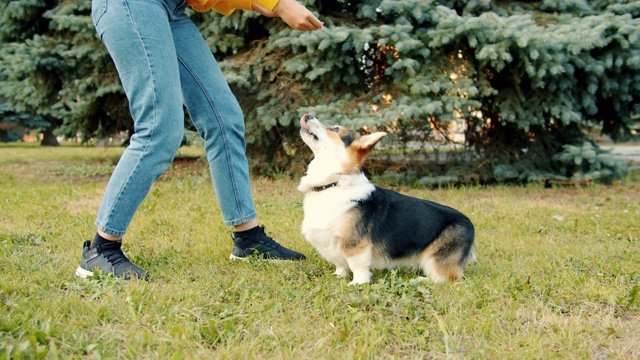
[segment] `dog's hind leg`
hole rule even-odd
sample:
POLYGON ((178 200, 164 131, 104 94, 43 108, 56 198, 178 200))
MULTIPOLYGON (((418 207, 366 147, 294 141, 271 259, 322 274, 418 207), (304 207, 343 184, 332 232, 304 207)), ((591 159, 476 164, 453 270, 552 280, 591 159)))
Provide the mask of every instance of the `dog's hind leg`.
MULTIPOLYGON (((428 254, 424 254, 420 262, 420 266, 423 272, 429 279, 435 283, 439 283, 447 281, 447 277, 443 276, 443 271, 439 267, 435 259, 428 254)), ((420 277, 420 279, 425 279, 423 278, 420 277)))
POLYGON ((460 257, 454 255, 450 257, 445 259, 434 259, 434 267, 435 273, 431 275, 432 279, 437 282, 450 281, 454 281, 459 279, 463 276, 463 272, 464 272, 460 257))
POLYGON ((475 252, 473 248, 473 229, 470 233, 468 227, 459 225, 452 225, 442 231, 440 235, 427 249, 421 256, 421 268, 434 282, 453 281, 463 277, 464 267, 468 260, 475 258, 475 252))

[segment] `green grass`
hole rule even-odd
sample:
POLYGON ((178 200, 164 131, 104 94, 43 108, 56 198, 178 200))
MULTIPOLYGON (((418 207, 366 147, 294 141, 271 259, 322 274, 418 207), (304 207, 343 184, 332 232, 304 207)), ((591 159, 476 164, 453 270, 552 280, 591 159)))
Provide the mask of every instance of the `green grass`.
MULTIPOLYGON (((157 182, 139 210, 124 241, 127 255, 152 274, 150 281, 120 281, 104 275, 88 281, 72 276, 79 262, 82 240, 93 237, 93 223, 104 188, 121 150, 62 146, 54 149, 29 146, 0 146, 0 358, 257 359, 467 358, 498 359, 635 359, 640 358, 640 225, 640 185, 636 178, 611 186, 596 185, 586 188, 498 187, 430 190, 399 188, 402 192, 454 206, 468 215, 476 225, 478 261, 468 266, 464 280, 448 284, 415 283, 417 272, 407 269, 375 271, 371 285, 352 287, 332 275, 334 269, 305 242, 299 231, 303 213, 295 179, 255 179, 253 190, 261 221, 279 242, 309 255, 306 262, 275 264, 257 261, 231 263, 227 258, 231 250, 230 229, 223 225, 205 162, 179 161, 157 182)), ((185 148, 182 155, 196 157, 199 151, 185 148)))

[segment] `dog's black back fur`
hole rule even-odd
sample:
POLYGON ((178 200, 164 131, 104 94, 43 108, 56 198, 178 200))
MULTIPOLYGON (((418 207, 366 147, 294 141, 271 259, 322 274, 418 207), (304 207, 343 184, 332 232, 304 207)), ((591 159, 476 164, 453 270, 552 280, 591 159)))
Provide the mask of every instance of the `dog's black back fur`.
POLYGON ((465 215, 454 209, 431 201, 419 199, 404 195, 391 190, 376 187, 368 198, 358 201, 356 207, 351 211, 357 211, 362 214, 361 219, 354 230, 360 238, 370 238, 374 246, 384 249, 391 259, 396 259, 413 256, 421 252, 434 241, 439 238, 444 240, 435 255, 440 258, 445 258, 450 254, 461 251, 464 259, 468 256, 473 244, 474 234, 474 228, 471 222, 465 215), (443 239, 443 234, 452 233, 445 230, 453 228, 456 235, 443 239))

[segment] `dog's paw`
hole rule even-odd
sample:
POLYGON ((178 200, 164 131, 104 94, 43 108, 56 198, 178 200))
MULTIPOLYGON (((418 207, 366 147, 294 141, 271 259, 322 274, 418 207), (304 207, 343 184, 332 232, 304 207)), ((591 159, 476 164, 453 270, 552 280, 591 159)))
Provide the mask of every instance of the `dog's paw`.
POLYGON ((368 281, 359 281, 353 280, 346 285, 351 286, 355 286, 364 284, 368 284, 370 282, 368 281))
POLYGON ((367 269, 366 271, 362 271, 356 270, 353 271, 353 280, 347 285, 357 285, 362 284, 369 283, 371 278, 371 274, 367 269))
POLYGON ((335 272, 333 274, 340 278, 344 278, 348 276, 349 274, 349 269, 347 268, 337 267, 335 272))
POLYGON ((430 282, 433 280, 429 279, 431 278, 420 276, 417 277, 409 280, 409 283, 412 285, 420 284, 421 283, 430 282))
POLYGON ((353 286, 362 284, 366 284, 370 282, 370 275, 368 276, 357 276, 355 273, 352 281, 348 283, 349 286, 353 286))

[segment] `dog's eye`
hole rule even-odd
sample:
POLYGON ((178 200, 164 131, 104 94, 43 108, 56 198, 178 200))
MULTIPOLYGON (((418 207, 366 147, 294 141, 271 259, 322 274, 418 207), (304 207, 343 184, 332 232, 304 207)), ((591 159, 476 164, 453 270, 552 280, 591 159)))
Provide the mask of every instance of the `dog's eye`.
POLYGON ((329 130, 334 132, 338 132, 339 131, 339 127, 337 126, 335 126, 329 129, 329 130))

